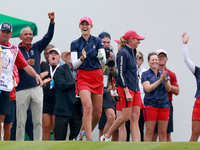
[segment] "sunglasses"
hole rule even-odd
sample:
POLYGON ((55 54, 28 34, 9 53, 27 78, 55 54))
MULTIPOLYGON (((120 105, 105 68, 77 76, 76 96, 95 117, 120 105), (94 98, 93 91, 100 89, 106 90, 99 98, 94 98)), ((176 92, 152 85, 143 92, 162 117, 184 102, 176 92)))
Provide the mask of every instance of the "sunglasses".
POLYGON ((142 59, 142 56, 141 56, 139 57, 138 58, 138 59, 142 59))

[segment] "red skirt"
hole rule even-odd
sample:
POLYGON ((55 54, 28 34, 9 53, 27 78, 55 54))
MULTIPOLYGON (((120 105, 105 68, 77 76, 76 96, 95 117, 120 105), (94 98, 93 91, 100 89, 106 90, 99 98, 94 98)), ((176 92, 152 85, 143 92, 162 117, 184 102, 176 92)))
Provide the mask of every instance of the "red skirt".
POLYGON ((131 107, 134 106, 141 106, 142 104, 142 100, 141 96, 140 91, 135 91, 137 92, 131 91, 129 88, 129 91, 133 99, 133 101, 127 101, 127 98, 126 100, 124 89, 120 86, 118 86, 118 94, 120 98, 121 102, 121 108, 131 107))
POLYGON ((104 86, 103 81, 103 74, 101 69, 89 70, 83 70, 79 69, 76 75, 75 82, 76 94, 79 95, 79 92, 82 90, 87 90, 93 93, 94 93, 98 94, 103 95, 103 90, 104 86))
POLYGON ((200 97, 196 98, 195 104, 193 108, 193 110, 192 121, 196 120, 200 120, 200 98, 198 98, 200 97))

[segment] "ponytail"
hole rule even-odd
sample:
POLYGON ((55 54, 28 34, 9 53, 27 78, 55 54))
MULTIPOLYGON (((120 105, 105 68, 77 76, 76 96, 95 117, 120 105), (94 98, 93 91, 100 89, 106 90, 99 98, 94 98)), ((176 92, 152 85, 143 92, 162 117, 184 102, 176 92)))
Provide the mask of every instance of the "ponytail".
POLYGON ((121 36, 120 39, 121 48, 124 48, 127 43, 127 40, 124 40, 123 36, 121 36))

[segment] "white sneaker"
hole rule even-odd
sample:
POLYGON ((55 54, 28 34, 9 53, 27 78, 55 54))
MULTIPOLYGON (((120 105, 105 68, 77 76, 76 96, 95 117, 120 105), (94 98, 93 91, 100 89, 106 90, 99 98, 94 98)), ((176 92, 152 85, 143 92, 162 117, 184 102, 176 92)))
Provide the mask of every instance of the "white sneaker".
POLYGON ((82 141, 83 140, 83 136, 81 130, 78 135, 75 139, 72 140, 75 140, 82 141))
POLYGON ((82 132, 82 141, 87 141, 87 137, 84 129, 82 132))
POLYGON ((110 138, 106 138, 105 135, 103 135, 100 137, 100 141, 111 141, 111 139, 110 138))

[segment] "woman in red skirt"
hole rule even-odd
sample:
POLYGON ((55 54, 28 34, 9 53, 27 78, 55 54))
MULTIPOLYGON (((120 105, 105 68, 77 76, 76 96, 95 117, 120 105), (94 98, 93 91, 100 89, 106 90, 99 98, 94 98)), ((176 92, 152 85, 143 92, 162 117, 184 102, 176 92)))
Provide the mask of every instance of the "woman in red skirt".
MULTIPOLYGON (((94 129, 98 122, 100 118, 102 110, 103 92, 103 75, 101 70, 101 66, 100 62, 105 65, 106 61, 104 46, 102 45, 102 41, 100 38, 92 36, 90 33, 90 31, 93 27, 91 18, 85 16, 80 19, 79 27, 82 33, 82 35, 79 39, 75 40, 71 43, 71 53, 73 66, 78 69, 78 71, 76 75, 76 82, 75 80, 76 88, 76 94, 80 96, 83 107, 83 127, 87 136, 87 140, 92 140, 92 130, 94 129)), ((83 134, 80 131, 80 133, 81 139, 83 134)))

